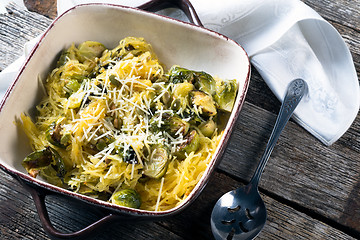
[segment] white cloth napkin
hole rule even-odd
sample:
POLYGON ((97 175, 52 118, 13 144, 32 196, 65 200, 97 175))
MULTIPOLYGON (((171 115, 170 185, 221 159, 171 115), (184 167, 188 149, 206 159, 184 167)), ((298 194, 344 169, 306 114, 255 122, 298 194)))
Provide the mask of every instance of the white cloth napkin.
MULTIPOLYGON (((192 0, 191 1, 205 27, 225 35, 241 44, 247 52, 251 61, 278 99, 283 100, 287 83, 296 78, 302 78, 307 81, 309 88, 309 94, 299 105, 295 111, 294 118, 297 122, 326 145, 330 145, 343 135, 351 125, 358 113, 360 101, 360 90, 357 76, 350 52, 340 34, 327 22, 313 10, 299 0, 228 0, 224 1, 192 0)), ((12 69, 7 69, 0 73, 0 90, 6 89, 9 82, 9 72, 14 72, 23 60, 20 59, 12 65, 12 69)), ((58 15, 77 4, 95 2, 90 0, 69 0, 67 1, 58 1, 58 15)), ((104 2, 136 7, 147 0, 105 0, 104 2)), ((181 11, 174 9, 160 11, 161 14, 187 21, 186 17, 181 11)))

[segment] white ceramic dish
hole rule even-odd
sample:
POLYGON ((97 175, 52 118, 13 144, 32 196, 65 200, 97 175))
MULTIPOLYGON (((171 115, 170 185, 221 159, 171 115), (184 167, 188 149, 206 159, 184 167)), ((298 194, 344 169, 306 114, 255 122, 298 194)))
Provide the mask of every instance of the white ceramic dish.
MULTIPOLYGON (((63 237, 82 236, 111 219, 123 216, 128 220, 133 219, 155 219, 175 214, 182 210, 192 202, 200 193, 206 184, 211 173, 219 162, 243 103, 249 83, 250 73, 250 65, 248 57, 243 48, 233 41, 224 36, 201 27, 137 9, 115 5, 101 4, 89 4, 76 6, 54 20, 34 48, 21 69, 15 81, 5 95, 0 107, 0 168, 20 181, 30 192, 34 199, 45 230, 51 235, 61 238, 63 237), (206 172, 186 201, 177 207, 167 211, 155 212, 125 208, 98 200, 56 187, 39 179, 35 179, 29 176, 21 165, 21 163, 25 156, 31 152, 27 138, 15 123, 22 112, 31 112, 42 96, 42 91, 39 85, 38 79, 44 79, 52 68, 61 51, 73 43, 77 44, 87 40, 99 41, 109 48, 115 47, 121 39, 128 36, 143 37, 152 45, 160 60, 168 67, 174 64, 196 70, 201 70, 225 79, 237 79, 239 86, 236 102, 225 130, 224 136, 206 172), (44 201, 45 196, 50 193, 56 193, 75 198, 109 211, 109 215, 85 229, 75 233, 67 234, 60 233, 52 227, 47 214, 44 201)), ((184 10, 188 12, 190 16, 197 17, 190 5, 183 5, 188 1, 180 1, 184 10)), ((143 7, 149 9, 155 6, 157 1, 143 7)))

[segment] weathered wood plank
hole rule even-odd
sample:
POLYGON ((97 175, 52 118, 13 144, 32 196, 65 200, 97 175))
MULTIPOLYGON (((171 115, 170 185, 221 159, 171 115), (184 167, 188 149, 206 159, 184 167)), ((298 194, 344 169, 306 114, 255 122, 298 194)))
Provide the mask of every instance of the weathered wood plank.
POLYGON ((0 71, 13 62, 19 57, 23 54, 23 48, 25 43, 35 37, 39 35, 48 27, 51 22, 51 20, 41 15, 27 11, 20 10, 14 5, 12 4, 7 7, 8 14, 0 14, 0 71))
MULTIPOLYGON (((268 210, 268 220, 263 232, 259 235, 257 239, 353 239, 353 238, 317 220, 310 218, 305 214, 297 211, 263 194, 262 195, 268 210)), ((165 226, 186 239, 212 239, 209 225, 209 221, 212 208, 219 197, 226 192, 241 186, 242 184, 228 177, 223 174, 215 173, 213 177, 198 200, 188 209, 181 214, 176 216, 168 221, 160 222, 165 226), (192 233, 190 238, 188 232, 192 233)))
MULTIPOLYGON (((260 186, 267 190, 281 197, 294 202, 335 221, 349 219, 341 224, 351 224, 347 226, 360 231, 359 224, 360 220, 359 214, 353 214, 360 211, 360 204, 354 203, 348 208, 346 200, 359 194, 359 182, 360 162, 358 161, 359 149, 354 147, 350 148, 336 143, 332 146, 327 148, 294 122, 289 122, 278 142, 269 161, 268 165, 265 169, 260 186)), ((275 120, 276 115, 246 102, 241 113, 231 140, 222 162, 219 167, 223 171, 246 180, 249 180, 263 151, 275 120)), ((358 132, 356 136, 351 136, 360 141, 360 136, 358 132)), ((358 116, 355 125, 359 122, 358 116)))
MULTIPOLYGON (((95 234, 91 239, 170 239, 212 239, 209 221, 212 208, 218 198, 224 193, 240 186, 240 183, 222 174, 214 173, 213 177, 197 201, 183 212, 175 216, 159 222, 124 223, 118 222, 104 228, 102 232, 95 234)), ((27 239, 31 240, 44 239, 51 239, 44 233, 31 198, 21 185, 7 175, 0 175, 0 181, 2 182, 0 190, 0 227, 1 239, 7 240, 14 239, 27 239)), ((268 212, 268 220, 263 232, 259 235, 259 239, 352 239, 353 238, 332 227, 280 203, 262 193, 268 212)), ((78 230, 102 216, 100 212, 92 207, 76 201, 53 196, 49 196, 46 201, 50 217, 55 227, 61 231, 68 232, 78 230)))
MULTIPOLYGON (((31 240, 50 239, 44 231, 42 227, 31 196, 26 191, 18 182, 11 177, 5 174, 1 174, 0 179, 1 183, 0 190, 0 235, 2 240, 23 239, 31 240)), ((65 199, 61 197, 49 196, 46 201, 51 221, 58 230, 65 232, 70 232, 78 230, 97 220, 102 216, 101 212, 92 207, 70 199, 65 199)), ((95 235, 91 239, 156 239, 164 238, 174 240, 183 239, 162 226, 154 222, 138 223, 122 223, 118 222, 111 225, 95 235)))
POLYGON ((337 1, 329 0, 323 0, 319 1, 309 0, 301 0, 304 2, 316 11, 323 17, 328 21, 332 21, 345 26, 359 30, 360 26, 359 27, 360 12, 359 8, 360 2, 359 0, 335 0, 337 1))

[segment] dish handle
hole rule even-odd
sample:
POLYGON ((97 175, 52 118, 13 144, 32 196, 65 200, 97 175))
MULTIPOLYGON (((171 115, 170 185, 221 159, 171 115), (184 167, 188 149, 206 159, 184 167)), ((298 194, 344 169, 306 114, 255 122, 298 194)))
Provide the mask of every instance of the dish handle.
POLYGON ((203 27, 203 25, 200 20, 198 15, 189 0, 151 0, 148 2, 144 3, 144 4, 137 7, 138 8, 142 10, 153 12, 154 12, 167 8, 174 7, 178 8, 183 11, 191 23, 192 23, 198 26, 203 27))
POLYGON ((109 213, 109 214, 105 216, 91 224, 77 231, 69 233, 64 233, 56 229, 52 224, 50 220, 48 212, 46 207, 45 200, 47 194, 43 191, 40 191, 34 188, 27 185, 27 189, 30 193, 34 201, 40 220, 44 229, 47 234, 56 239, 83 239, 95 233, 98 229, 103 229, 102 226, 105 226, 112 222, 122 217, 114 214, 109 213))

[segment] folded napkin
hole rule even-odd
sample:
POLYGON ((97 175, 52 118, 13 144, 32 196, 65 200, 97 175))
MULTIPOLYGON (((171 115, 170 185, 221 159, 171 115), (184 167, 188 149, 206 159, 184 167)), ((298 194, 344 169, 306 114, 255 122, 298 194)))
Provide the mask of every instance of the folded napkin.
MULTIPOLYGON (((309 94, 299 105, 294 113, 294 119, 302 126, 326 145, 331 145, 347 131, 358 113, 360 101, 360 90, 356 72, 351 55, 344 41, 336 30, 312 9, 298 0, 230 0, 224 1, 192 0, 191 1, 205 27, 223 34, 241 44, 248 54, 253 65, 279 100, 282 101, 288 83, 295 78, 303 78, 309 85, 309 94)), ((77 4, 95 2, 90 0, 70 0, 68 1, 58 1, 58 15, 77 4)), ((118 4, 135 7, 141 5, 146 0, 106 0, 101 2, 118 4)), ((178 9, 167 9, 158 13, 186 21, 186 16, 178 9)), ((0 87, 9 79, 8 74, 18 67, 21 59, 12 65, 12 71, 4 70, 0 75, 0 87)))

